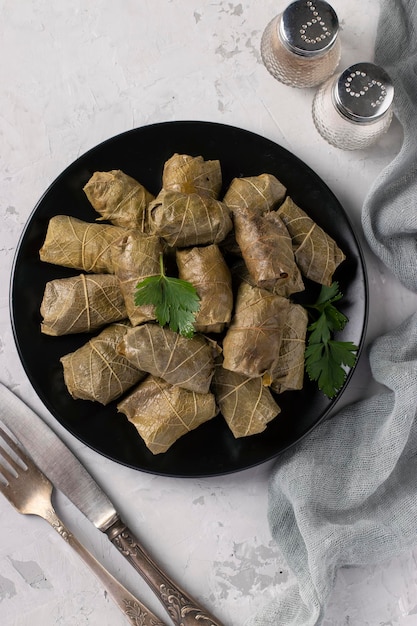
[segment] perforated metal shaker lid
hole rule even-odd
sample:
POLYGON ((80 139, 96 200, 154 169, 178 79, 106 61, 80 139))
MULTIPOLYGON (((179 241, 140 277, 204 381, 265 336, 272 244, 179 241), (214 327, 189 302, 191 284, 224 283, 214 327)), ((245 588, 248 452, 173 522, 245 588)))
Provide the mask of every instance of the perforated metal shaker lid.
POLYGON ((279 28, 279 33, 282 43, 292 52, 304 57, 317 57, 329 51, 335 43, 339 29, 339 24, 337 14, 329 4, 323 0, 297 0, 288 6, 282 13, 279 28))
POLYGON ((390 109, 394 95, 394 89, 391 79, 384 69, 372 63, 362 62, 351 66, 344 71, 335 82, 332 95, 335 106, 344 117, 359 123, 368 123, 379 119, 390 109))

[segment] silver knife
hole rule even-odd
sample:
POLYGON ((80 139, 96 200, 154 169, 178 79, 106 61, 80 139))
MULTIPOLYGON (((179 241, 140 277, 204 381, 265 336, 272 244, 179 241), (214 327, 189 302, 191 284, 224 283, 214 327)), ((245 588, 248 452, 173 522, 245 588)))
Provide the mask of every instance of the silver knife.
POLYGON ((176 626, 223 626, 182 589, 168 577, 146 552, 141 544, 120 518, 112 503, 83 465, 66 445, 44 421, 9 389, 0 382, 0 409, 1 419, 20 440, 35 461, 53 484, 69 498, 73 503, 100 531, 104 532, 121 553, 142 576, 160 600, 176 626))

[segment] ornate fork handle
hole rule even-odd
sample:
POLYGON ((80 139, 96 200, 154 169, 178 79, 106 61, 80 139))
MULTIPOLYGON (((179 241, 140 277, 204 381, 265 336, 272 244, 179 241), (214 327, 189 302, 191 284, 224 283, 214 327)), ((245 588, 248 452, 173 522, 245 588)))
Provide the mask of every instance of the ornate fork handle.
POLYGON ((119 607, 125 616, 133 626, 166 626, 166 622, 163 622, 144 605, 114 578, 97 560, 77 539, 65 526, 58 517, 54 509, 52 507, 42 516, 79 555, 100 581, 114 601, 119 607))
POLYGON ((111 541, 147 582, 162 603, 176 626, 223 626, 211 615, 172 581, 149 556, 130 530, 122 521, 118 520, 105 531, 111 541))

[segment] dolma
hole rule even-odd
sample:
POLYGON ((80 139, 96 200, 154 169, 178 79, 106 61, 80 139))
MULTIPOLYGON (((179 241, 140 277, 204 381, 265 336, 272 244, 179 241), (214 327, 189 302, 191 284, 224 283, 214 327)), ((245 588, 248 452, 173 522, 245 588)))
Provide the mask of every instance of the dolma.
POLYGON ((216 401, 222 414, 235 438, 244 437, 259 433, 265 430, 267 424, 280 413, 280 408, 274 399, 268 387, 264 385, 261 377, 251 378, 223 368, 221 364, 216 365, 212 386, 216 401))
POLYGON ((118 411, 126 415, 130 422, 134 425, 150 451, 155 455, 167 451, 174 442, 184 435, 215 416, 218 412, 213 394, 209 393, 204 394, 191 391, 172 385, 158 377, 149 376, 134 390, 118 404, 118 411))
POLYGON ((222 185, 222 176, 220 162, 217 160, 204 160, 202 156, 195 157, 188 155, 175 153, 170 159, 165 162, 163 171, 162 184, 163 189, 181 192, 187 194, 195 193, 202 196, 209 196, 215 199, 218 198, 222 185))
POLYGON ((76 269, 89 273, 114 273, 111 258, 111 247, 114 242, 126 233, 125 229, 111 225, 89 223, 70 216, 58 215, 50 219, 44 243, 40 251, 40 259, 45 262, 76 269))
POLYGON ((90 332, 108 324, 126 319, 127 315, 123 296, 116 276, 109 274, 96 274, 88 275, 82 274, 72 277, 52 280, 46 284, 40 310, 43 320, 41 324, 41 332, 48 335, 57 336, 76 333, 90 332))
POLYGON ((258 176, 235 178, 232 181, 223 199, 223 201, 233 213, 238 209, 249 215, 254 213, 259 215, 275 209, 283 202, 286 193, 286 189, 276 177, 270 174, 265 173, 258 176))
POLYGON ((187 247, 204 244, 217 243, 223 240, 232 227, 232 223, 229 210, 225 204, 208 196, 204 197, 197 194, 185 194, 180 192, 162 190, 155 200, 148 206, 147 227, 150 233, 160 236, 172 247, 187 247))
POLYGON ((137 284, 145 278, 160 274, 160 255, 162 251, 162 246, 159 237, 145 235, 138 230, 129 231, 112 246, 112 264, 115 273, 120 282, 120 286, 125 302, 128 316, 132 326, 155 319, 154 309, 152 305, 136 306, 134 300, 137 284))
POLYGON ((117 323, 108 326, 97 336, 93 338, 77 350, 64 356, 60 360, 63 366, 64 380, 69 392, 74 399, 79 399, 95 401, 105 405, 121 396, 127 390, 144 378, 146 374, 133 366, 130 362, 117 352, 117 347, 129 327, 127 323, 117 323))
POLYGON ((234 229, 233 228, 219 244, 218 244, 221 251, 224 256, 231 257, 241 258, 241 251, 236 241, 234 229))
POLYGON ((320 227, 288 196, 277 212, 285 224, 291 236, 295 255, 296 261, 303 275, 311 280, 324 285, 330 286, 334 272, 346 257, 335 241, 320 227))
MULTIPOLYGON (((288 276, 288 280, 282 281, 278 281, 273 291, 276 295, 287 297, 294 293, 304 291, 305 286, 297 266, 296 267, 292 275, 288 276)), ((242 258, 236 260, 230 267, 233 285, 234 284, 240 285, 241 282, 246 282, 255 288, 257 285, 254 279, 249 273, 245 263, 242 258)))
POLYGON ((237 208, 234 212, 235 235, 248 271, 257 286, 287 296, 298 291, 302 291, 304 287, 300 271, 295 261, 291 238, 286 227, 276 212, 268 212, 264 214, 248 213, 244 210, 237 208))
POLYGON ((171 330, 152 323, 148 323, 129 329, 119 344, 118 352, 125 357, 137 368, 164 379, 170 383, 198 393, 208 393, 214 370, 214 349, 212 343, 208 341, 201 335, 196 335, 191 338, 186 338, 171 330))
POLYGON ((304 361, 305 343, 308 319, 307 311, 300 305, 291 303, 284 326, 282 340, 278 358, 273 366, 271 374, 272 381, 271 388, 275 393, 281 393, 287 390, 298 390, 302 389, 304 380, 304 361))
POLYGON ((235 312, 230 326, 223 340, 224 368, 255 378, 270 372, 279 352, 285 320, 290 304, 288 299, 257 287, 253 287, 247 283, 242 283, 239 288, 236 299, 235 312))
POLYGON ((145 207, 155 198, 144 186, 120 170, 102 171, 95 172, 86 184, 83 189, 92 206, 101 216, 97 221, 108 220, 114 225, 131 229, 137 228, 142 230, 145 207))
POLYGON ((187 249, 177 250, 176 255, 178 270, 180 278, 193 284, 200 299, 200 305, 195 317, 194 327, 196 331, 206 333, 220 333, 230 321, 233 305, 233 296, 230 271, 217 245, 212 245, 187 249))

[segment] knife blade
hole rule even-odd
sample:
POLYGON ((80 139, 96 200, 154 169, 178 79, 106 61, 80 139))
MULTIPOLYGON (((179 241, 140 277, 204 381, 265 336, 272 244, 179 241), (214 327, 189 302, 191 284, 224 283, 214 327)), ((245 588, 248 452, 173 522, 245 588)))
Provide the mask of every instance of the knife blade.
POLYGON ((20 440, 38 465, 55 486, 66 495, 81 512, 101 531, 107 535, 109 539, 144 579, 157 596, 176 626, 223 626, 214 617, 170 578, 150 556, 129 528, 124 524, 112 503, 92 476, 50 426, 15 394, 0 382, 0 411, 1 419, 6 425, 20 440))

